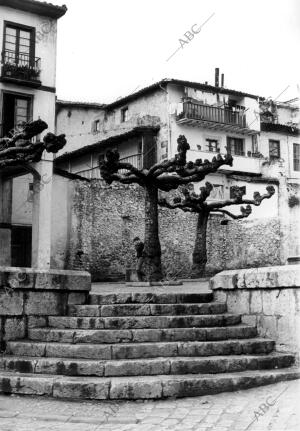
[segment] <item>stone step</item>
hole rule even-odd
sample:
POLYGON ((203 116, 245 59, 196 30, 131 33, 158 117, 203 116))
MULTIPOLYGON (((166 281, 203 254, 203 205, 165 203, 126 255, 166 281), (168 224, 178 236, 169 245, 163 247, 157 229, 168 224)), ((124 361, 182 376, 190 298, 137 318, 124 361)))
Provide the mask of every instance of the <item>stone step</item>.
POLYGON ((205 395, 250 388, 298 378, 300 374, 299 370, 294 368, 274 370, 256 370, 230 373, 173 375, 118 377, 77 377, 28 374, 18 374, 4 371, 0 373, 0 393, 6 394, 31 395, 46 395, 58 398, 115 400, 120 399, 155 399, 171 397, 187 397, 205 395))
POLYGON ((170 288, 167 287, 163 288, 157 288, 153 287, 150 292, 143 293, 135 292, 128 292, 113 294, 99 294, 93 293, 89 295, 89 304, 95 305, 114 304, 123 304, 146 303, 167 303, 171 304, 178 303, 206 303, 213 300, 213 295, 211 292, 203 293, 170 293, 170 288))
POLYGON ((128 376, 160 375, 175 374, 212 374, 230 372, 236 372, 248 370, 269 369, 287 368, 293 365, 295 359, 293 355, 280 353, 274 353, 267 355, 252 355, 212 356, 208 358, 172 357, 149 359, 115 360, 109 361, 87 360, 78 360, 62 358, 46 358, 22 357, 2 356, 0 359, 0 370, 11 371, 22 373, 47 374, 56 375, 81 376, 100 376, 105 377, 128 376))
POLYGON ((148 303, 140 304, 124 304, 102 305, 70 305, 68 308, 68 316, 85 317, 108 317, 137 316, 175 315, 200 315, 217 314, 226 312, 227 308, 225 303, 211 302, 213 303, 185 304, 152 304, 148 303))
POLYGON ((107 329, 85 330, 42 328, 29 329, 28 338, 34 341, 75 343, 114 343, 133 342, 137 343, 142 342, 188 341, 203 341, 222 340, 232 338, 254 338, 257 334, 257 328, 242 324, 233 326, 204 328, 185 328, 155 329, 111 330, 107 329))
POLYGON ((134 329, 143 328, 154 329, 171 328, 210 327, 234 325, 241 322, 241 316, 239 315, 225 313, 227 314, 209 315, 193 315, 171 316, 145 316, 103 317, 88 317, 54 316, 48 316, 48 325, 55 328, 102 329, 134 329))
POLYGON ((76 344, 49 342, 33 342, 29 340, 21 341, 7 341, 6 353, 11 355, 36 357, 55 357, 76 358, 105 360, 112 359, 129 359, 183 356, 204 356, 254 354, 267 354, 273 351, 275 344, 273 340, 255 338, 251 339, 233 339, 221 341, 169 342, 149 343, 130 343, 108 344, 76 344))

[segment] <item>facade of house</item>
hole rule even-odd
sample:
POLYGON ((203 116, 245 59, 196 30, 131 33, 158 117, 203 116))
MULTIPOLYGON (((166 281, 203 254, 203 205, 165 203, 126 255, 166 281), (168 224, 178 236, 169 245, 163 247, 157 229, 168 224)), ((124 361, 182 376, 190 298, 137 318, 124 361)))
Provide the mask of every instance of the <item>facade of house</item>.
MULTIPOLYGON (((0 137, 9 136, 22 129, 23 124, 40 118, 48 124, 48 132, 55 132, 56 88, 55 90, 56 65, 57 20, 65 14, 67 9, 65 6, 56 6, 49 3, 32 0, 0 0, 0 42, 1 50, 0 91, 0 137)), ((0 214, 0 240, 1 246, 0 265, 23 266, 31 266, 32 242, 32 218, 33 182, 32 175, 21 169, 13 168, 0 170, 0 193, 1 197, 0 214)), ((53 155, 47 154, 42 158, 52 163, 53 155)), ((47 177, 43 177, 44 185, 53 179, 47 177)))
MULTIPOLYGON (((261 99, 257 96, 237 91, 209 85, 169 79, 162 81, 108 105, 83 104, 57 101, 57 133, 66 132, 68 143, 56 159, 57 166, 70 172, 78 174, 90 179, 100 178, 99 165, 108 148, 117 148, 120 153, 120 158, 131 163, 140 168, 174 156, 177 148, 177 139, 180 134, 185 135, 191 147, 188 154, 189 160, 210 159, 219 152, 224 155, 227 148, 234 157, 233 167, 224 166, 218 173, 209 177, 214 186, 212 198, 218 199, 230 197, 230 188, 237 184, 246 186, 247 197, 251 197, 255 189, 264 193, 266 181, 278 181, 279 176, 264 158, 269 158, 269 131, 262 131, 263 124, 260 120, 261 99)), ((266 216, 266 209, 271 216, 278 215, 278 193, 274 200, 257 209, 251 217, 266 216)), ((285 113, 284 121, 291 119, 288 113, 291 109, 296 120, 297 109, 287 104, 280 110, 285 113)), ((294 124, 293 135, 296 145, 299 141, 297 128, 294 124)), ((282 140, 282 151, 287 152, 288 142, 282 140)), ((288 133, 283 133, 282 139, 287 139, 288 133)))
MULTIPOLYGON (((235 250, 231 258, 225 257, 236 267, 247 265, 273 264, 273 256, 278 252, 276 263, 284 264, 289 256, 299 255, 299 195, 299 109, 296 104, 271 102, 255 95, 210 85, 171 79, 166 79, 107 105, 100 105, 61 101, 57 101, 57 133, 66 132, 68 143, 55 160, 56 166, 71 173, 80 175, 90 180, 100 179, 99 165, 105 156, 107 149, 118 149, 121 159, 129 162, 139 168, 148 168, 151 164, 173 157, 177 150, 177 137, 184 133, 191 147, 188 153, 188 160, 205 159, 211 160, 217 153, 225 154, 228 150, 234 157, 233 167, 223 166, 218 172, 205 177, 215 186, 209 199, 218 200, 230 198, 232 187, 237 185, 245 188, 245 197, 251 199, 255 190, 263 194, 268 184, 275 186, 275 196, 254 208, 247 221, 238 223, 245 230, 228 234, 231 239, 218 257, 214 257, 212 266, 217 269, 216 263, 229 247, 235 250), (247 231, 254 241, 249 240, 248 252, 253 256, 242 258, 240 238, 247 236, 247 231), (269 255, 258 242, 263 231, 275 247, 269 255)), ((107 250, 102 239, 110 230, 110 226, 105 224, 106 216, 96 211, 93 217, 94 229, 87 228, 86 232, 92 231, 95 241, 97 252, 95 258, 108 265, 116 251, 107 250)), ((111 239, 116 232, 124 231, 115 242, 119 244, 127 230, 117 219, 113 234, 109 233, 111 239)), ((100 206, 106 215, 108 194, 103 189, 100 206)), ((215 250, 219 242, 218 233, 212 232, 211 248, 215 250)), ((220 229, 217 222, 212 222, 213 229, 220 229)), ((236 214, 240 211, 239 207, 230 210, 236 214)), ((189 259, 185 251, 181 259, 189 259)), ((86 246, 89 255, 94 251, 86 246)), ((115 250, 119 250, 121 245, 116 245, 115 250)))

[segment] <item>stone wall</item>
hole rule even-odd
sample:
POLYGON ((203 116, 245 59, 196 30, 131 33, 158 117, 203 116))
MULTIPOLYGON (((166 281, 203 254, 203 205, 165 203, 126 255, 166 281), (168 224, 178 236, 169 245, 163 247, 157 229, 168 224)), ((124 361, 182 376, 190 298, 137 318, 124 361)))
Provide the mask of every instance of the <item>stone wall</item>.
POLYGON ((278 351, 289 351, 295 353, 299 363, 300 341, 300 265, 286 265, 284 266, 278 266, 252 269, 224 271, 213 277, 210 282, 216 299, 227 303, 228 312, 241 314, 243 323, 257 326, 259 336, 263 337, 270 338, 276 341, 276 347, 278 351))
POLYGON ((90 274, 78 271, 50 270, 36 270, 28 268, 0 267, 0 351, 5 349, 5 341, 26 338, 28 332, 28 328, 38 326, 46 326, 47 322, 48 316, 61 315, 66 314, 68 304, 81 304, 85 303, 90 287, 90 274))
MULTIPOLYGON (((123 186, 117 183, 107 187, 101 180, 94 180, 89 183, 76 182, 72 209, 70 242, 68 262, 68 268, 86 269, 91 272, 94 280, 99 280, 125 273, 125 267, 134 265, 135 260, 132 239, 136 236, 144 237, 144 190, 137 185, 123 186)), ((224 269, 271 265, 280 265, 280 228, 278 218, 272 218, 232 221, 226 226, 220 225, 223 216, 212 215, 208 226, 207 237, 208 259, 207 269, 209 274, 213 274, 224 269)), ((169 276, 189 277, 190 272, 195 235, 197 216, 177 210, 159 209, 159 218, 163 268, 165 274, 169 276)))

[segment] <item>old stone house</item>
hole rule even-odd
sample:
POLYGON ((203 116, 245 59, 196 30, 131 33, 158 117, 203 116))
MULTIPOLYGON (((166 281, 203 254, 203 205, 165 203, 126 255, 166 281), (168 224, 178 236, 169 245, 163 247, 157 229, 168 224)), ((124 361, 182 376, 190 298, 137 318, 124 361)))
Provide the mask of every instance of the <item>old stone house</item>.
MULTIPOLYGON (((78 183, 73 218, 73 239, 89 263, 92 272, 100 277, 113 273, 122 273, 130 255, 129 240, 137 231, 143 236, 143 194, 138 188, 115 185, 107 189, 100 178, 99 164, 104 157, 107 149, 117 148, 122 159, 140 168, 171 157, 176 153, 177 135, 184 134, 190 144, 189 159, 210 159, 218 152, 225 153, 227 147, 234 157, 233 167, 224 167, 217 173, 206 177, 215 186, 211 198, 216 200, 230 197, 231 187, 237 185, 245 187, 246 197, 251 198, 255 190, 263 194, 268 183, 275 185, 276 193, 272 199, 255 208, 248 220, 230 223, 226 228, 220 226, 219 216, 211 217, 208 235, 209 260, 208 267, 212 272, 225 268, 284 264, 289 256, 299 254, 298 240, 290 242, 291 235, 297 239, 299 208, 298 201, 300 173, 299 166, 298 107, 291 103, 272 103, 272 109, 277 111, 275 116, 268 115, 270 102, 257 96, 219 86, 217 81, 215 86, 172 79, 166 79, 107 105, 57 101, 57 132, 66 132, 68 143, 55 160, 56 166, 69 172, 90 179, 91 185, 78 183), (278 146, 280 153, 274 153, 278 146)), ((161 232, 165 265, 173 272, 172 265, 183 268, 183 274, 188 274, 194 237, 195 223, 193 216, 161 209, 161 232)))
MULTIPOLYGON (((66 13, 67 7, 33 0, 0 0, 0 45, 2 49, 1 57, 0 90, 0 137, 11 136, 22 129, 23 124, 41 118, 47 123, 49 132, 55 132, 55 103, 56 99, 55 76, 57 33, 56 28, 58 19, 66 13)), ((43 235, 38 235, 41 221, 37 218, 32 222, 33 214, 32 207, 38 204, 38 191, 33 188, 33 175, 21 167, 1 168, 0 177, 0 265, 6 265, 30 267, 36 258, 39 245, 37 238, 41 240, 43 235)), ((56 174, 52 176, 52 154, 43 154, 43 158, 40 165, 43 170, 41 187, 48 187, 52 181, 55 185, 55 190, 62 194, 66 193, 69 175, 60 176, 57 169, 56 174)), ((47 212, 57 213, 54 195, 54 205, 49 199, 47 212)), ((61 232, 53 229, 52 233, 60 240, 61 232)), ((53 223, 58 224, 57 217, 53 217, 53 223)))

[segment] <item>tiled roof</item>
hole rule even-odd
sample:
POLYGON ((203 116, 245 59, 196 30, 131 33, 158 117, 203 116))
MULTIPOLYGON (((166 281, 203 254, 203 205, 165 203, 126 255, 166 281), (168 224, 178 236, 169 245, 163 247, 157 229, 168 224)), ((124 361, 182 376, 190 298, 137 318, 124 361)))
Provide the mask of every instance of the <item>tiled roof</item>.
POLYGON ((160 126, 138 126, 133 128, 126 132, 116 135, 110 137, 70 152, 67 152, 55 158, 54 162, 58 161, 61 162, 80 155, 88 153, 93 150, 97 149, 110 144, 115 144, 119 142, 136 136, 140 136, 143 132, 147 132, 151 131, 151 132, 155 133, 159 130, 160 126))
POLYGON ((35 0, 0 0, 0 5, 10 7, 16 9, 22 10, 26 12, 29 12, 48 17, 57 19, 61 17, 66 13, 67 9, 66 5, 59 6, 51 3, 46 2, 42 2, 35 0))
POLYGON ((67 101, 58 99, 56 102, 57 107, 75 107, 89 109, 93 109, 98 108, 100 109, 105 107, 107 105, 103 104, 94 102, 90 102, 72 101, 67 101))
POLYGON ((295 136, 299 136, 299 129, 298 127, 284 124, 271 123, 267 122, 261 122, 261 131, 275 132, 280 133, 289 134, 295 136))
POLYGON ((227 94, 235 95, 241 97, 248 97, 258 99, 259 96, 239 91, 210 85, 197 82, 193 82, 184 80, 174 79, 165 78, 149 86, 145 87, 138 91, 117 100, 111 103, 106 105, 106 109, 113 109, 118 106, 123 105, 130 101, 135 99, 145 94, 150 93, 168 84, 172 84, 195 88, 200 90, 214 93, 227 94))

